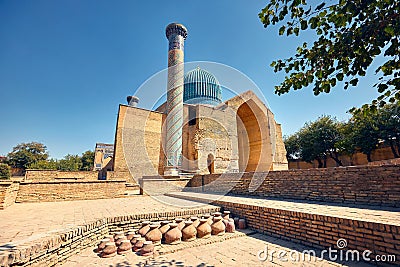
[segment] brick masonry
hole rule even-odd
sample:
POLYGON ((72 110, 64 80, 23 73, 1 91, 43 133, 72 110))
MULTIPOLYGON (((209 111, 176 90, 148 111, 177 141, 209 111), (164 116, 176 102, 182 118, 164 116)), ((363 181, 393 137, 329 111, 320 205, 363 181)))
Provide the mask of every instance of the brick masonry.
POLYGON ((206 213, 210 213, 221 210, 217 207, 210 207, 206 208, 187 209, 178 211, 166 212, 148 213, 105 218, 71 229, 50 233, 38 239, 25 242, 5 251, 0 250, 0 266, 53 266, 64 261, 69 257, 78 253, 85 248, 96 245, 105 235, 114 233, 118 231, 122 231, 126 232, 130 229, 139 229, 141 221, 147 220, 154 221, 171 220, 177 217, 188 218, 192 216, 199 216, 206 213))
MULTIPOLYGON (((396 255, 396 263, 400 262, 400 224, 371 222, 371 221, 361 219, 348 219, 338 216, 325 215, 263 206, 261 202, 249 204, 239 201, 231 201, 222 199, 214 199, 210 204, 219 206, 224 210, 230 210, 233 217, 237 216, 241 218, 245 218, 248 226, 264 234, 316 248, 321 249, 337 249, 337 239, 344 238, 347 242, 346 250, 356 250, 360 251, 360 258, 364 250, 369 250, 373 253, 369 256, 372 260, 376 255, 396 255)), ((210 199, 207 195, 203 196, 177 193, 169 195, 185 199, 195 201, 204 201, 208 203, 210 199)))
POLYGON ((275 171, 260 173, 251 173, 199 175, 195 176, 188 184, 191 190, 206 192, 230 192, 234 194, 284 198, 302 200, 322 201, 326 202, 345 203, 364 204, 368 205, 372 204, 376 205, 400 207, 400 165, 385 165, 381 166, 365 166, 299 170, 275 171), (259 187, 254 187, 251 182, 254 176, 255 186, 259 182, 259 187), (249 187, 255 190, 249 193, 249 187))
POLYGON ((16 199, 16 203, 35 202, 59 201, 72 200, 83 200, 94 199, 113 198, 124 197, 125 191, 126 190, 125 181, 120 181, 117 180, 113 181, 65 181, 31 182, 22 182, 21 181, 16 199))
POLYGON ((64 179, 85 180, 98 180, 99 176, 99 175, 98 171, 70 171, 48 170, 37 170, 31 169, 33 170, 27 170, 25 174, 25 180, 40 181, 50 181, 56 179, 64 179))
POLYGON ((19 187, 19 183, 13 183, 12 181, 9 181, 5 182, 0 182, 0 210, 12 205, 15 201, 18 191, 19 187))

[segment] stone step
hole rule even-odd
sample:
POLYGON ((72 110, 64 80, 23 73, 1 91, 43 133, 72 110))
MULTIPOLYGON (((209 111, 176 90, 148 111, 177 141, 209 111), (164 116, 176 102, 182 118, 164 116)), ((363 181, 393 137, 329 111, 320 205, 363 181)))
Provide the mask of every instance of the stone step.
POLYGON ((342 206, 327 203, 275 200, 252 197, 234 196, 226 196, 213 194, 186 192, 168 193, 167 196, 216 205, 232 212, 233 216, 238 216, 246 219, 249 227, 261 233, 320 249, 338 249, 338 245, 341 239, 345 250, 371 251, 370 258, 380 255, 395 255, 398 265, 400 261, 400 208, 387 208, 383 210, 378 207, 365 208, 342 206))

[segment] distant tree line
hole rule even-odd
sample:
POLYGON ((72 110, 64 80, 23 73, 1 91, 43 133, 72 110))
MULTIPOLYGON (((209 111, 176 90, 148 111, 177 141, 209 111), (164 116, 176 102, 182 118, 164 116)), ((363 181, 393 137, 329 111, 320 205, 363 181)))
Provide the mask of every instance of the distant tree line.
POLYGON ((315 160, 318 162, 318 168, 326 167, 326 162, 329 157, 333 159, 339 166, 344 166, 339 157, 339 155, 346 155, 351 156, 357 152, 360 152, 366 155, 369 162, 372 161, 371 156, 372 152, 382 143, 386 144, 390 147, 394 157, 399 159, 400 155, 400 104, 388 104, 379 108, 374 112, 364 112, 359 109, 355 109, 351 110, 352 117, 347 122, 339 122, 336 118, 326 115, 319 117, 316 121, 307 123, 297 132, 292 135, 284 137, 284 142, 286 147, 288 160, 300 159, 310 163, 315 160))
POLYGON ((22 169, 24 170, 29 169, 58 170, 67 171, 89 171, 93 169, 94 156, 94 152, 89 150, 82 153, 82 155, 75 155, 67 154, 64 158, 60 160, 49 158, 49 154, 47 148, 44 144, 36 142, 32 142, 28 143, 21 143, 14 147, 10 153, 9 152, 4 163, 12 167, 22 169))

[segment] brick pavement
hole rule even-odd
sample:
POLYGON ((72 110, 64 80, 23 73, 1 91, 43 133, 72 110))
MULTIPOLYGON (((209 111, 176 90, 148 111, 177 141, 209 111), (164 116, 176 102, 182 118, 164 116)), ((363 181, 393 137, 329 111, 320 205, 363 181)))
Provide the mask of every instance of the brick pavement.
POLYGON ((166 212, 183 210, 192 207, 216 207, 211 205, 206 205, 191 201, 177 199, 164 196, 159 196, 157 200, 151 197, 145 196, 139 196, 130 198, 107 199, 74 201, 14 204, 5 210, 0 210, 0 247, 5 244, 11 242, 16 245, 52 234, 58 231, 63 231, 101 219, 111 217, 140 214, 166 212))
POLYGON ((175 192, 167 195, 190 199, 196 201, 201 201, 210 203, 216 200, 226 202, 249 205, 254 205, 262 207, 267 207, 282 210, 307 213, 318 215, 322 215, 371 222, 394 225, 400 226, 400 208, 394 208, 386 207, 384 211, 380 206, 358 206, 350 204, 343 205, 333 204, 322 202, 306 202, 298 200, 294 201, 286 200, 268 199, 259 197, 239 196, 225 196, 216 194, 187 192, 175 192))

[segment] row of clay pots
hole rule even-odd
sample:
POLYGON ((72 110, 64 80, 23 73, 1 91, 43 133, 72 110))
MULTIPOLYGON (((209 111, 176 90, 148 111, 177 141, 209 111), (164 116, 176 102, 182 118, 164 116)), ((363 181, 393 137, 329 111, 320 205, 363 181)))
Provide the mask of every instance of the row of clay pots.
POLYGON ((229 218, 230 212, 226 211, 222 214, 219 212, 214 213, 213 216, 209 214, 203 215, 201 219, 197 217, 192 217, 188 221, 181 218, 176 218, 175 222, 165 221, 158 223, 152 223, 149 221, 142 222, 142 226, 138 231, 134 230, 130 230, 125 237, 124 232, 117 232, 112 235, 107 236, 102 240, 98 246, 97 251, 103 257, 111 257, 117 254, 124 254, 131 250, 145 256, 154 254, 154 246, 162 242, 166 244, 178 244, 182 241, 191 241, 197 238, 208 238, 212 235, 223 235, 225 232, 230 233, 234 233, 237 226, 240 230, 246 228, 246 223, 244 219, 237 218, 233 219, 229 218))
POLYGON ((213 235, 221 235, 227 232, 231 233, 235 232, 235 225, 233 219, 229 218, 230 211, 225 211, 222 218, 222 214, 218 212, 214 213, 213 216, 209 215, 205 215, 200 219, 197 217, 191 217, 188 221, 181 218, 176 218, 174 223, 167 221, 163 221, 159 224, 152 224, 148 221, 142 222, 142 225, 138 232, 141 236, 147 238, 145 239, 151 241, 155 244, 159 244, 161 241, 166 244, 177 244, 183 241, 191 241, 197 238, 207 238, 213 235))

